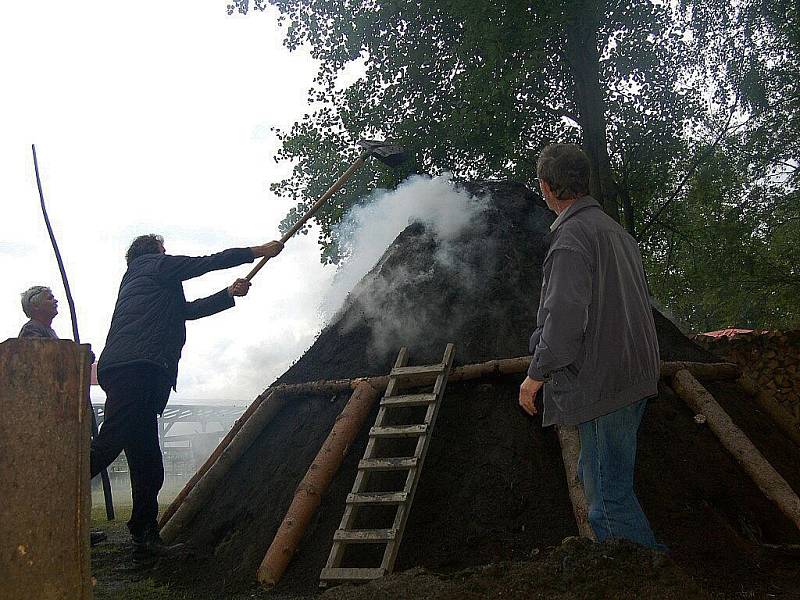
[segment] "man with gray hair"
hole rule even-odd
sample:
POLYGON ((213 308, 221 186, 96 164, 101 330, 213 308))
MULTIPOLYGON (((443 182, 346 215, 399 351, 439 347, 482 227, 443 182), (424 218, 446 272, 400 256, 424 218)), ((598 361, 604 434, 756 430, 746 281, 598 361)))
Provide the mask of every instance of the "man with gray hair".
POLYGON ((21 329, 18 335, 19 338, 33 338, 58 339, 57 335, 50 325, 58 312, 58 303, 49 287, 43 286, 33 286, 21 294, 21 301, 23 312, 30 319, 21 329))
POLYGON ((519 403, 528 414, 536 414, 535 396, 540 388, 544 388, 542 425, 578 426, 581 445, 578 473, 587 499, 589 521, 598 541, 622 537, 652 549, 667 550, 656 540, 634 492, 634 471, 638 430, 648 399, 657 395, 660 366, 658 343, 640 251, 633 237, 603 211, 599 203, 588 195, 590 171, 588 156, 574 144, 552 144, 543 149, 537 163, 538 183, 548 207, 558 215, 551 227, 551 244, 543 264, 543 279, 536 326, 529 343, 533 358, 519 393, 519 403))

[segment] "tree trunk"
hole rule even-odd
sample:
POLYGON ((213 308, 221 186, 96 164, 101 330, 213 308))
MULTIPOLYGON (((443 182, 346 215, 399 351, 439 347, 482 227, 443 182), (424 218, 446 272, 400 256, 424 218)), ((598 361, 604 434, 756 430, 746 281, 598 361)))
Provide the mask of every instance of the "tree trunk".
POLYGON ((604 93, 600 83, 600 70, 598 44, 598 32, 600 19, 606 3, 595 0, 580 0, 572 3, 567 3, 566 44, 565 48, 566 58, 574 80, 575 90, 575 101, 579 116, 579 123, 582 129, 583 145, 591 161, 590 194, 598 200, 609 215, 616 220, 620 220, 617 186, 612 174, 607 143, 604 93))

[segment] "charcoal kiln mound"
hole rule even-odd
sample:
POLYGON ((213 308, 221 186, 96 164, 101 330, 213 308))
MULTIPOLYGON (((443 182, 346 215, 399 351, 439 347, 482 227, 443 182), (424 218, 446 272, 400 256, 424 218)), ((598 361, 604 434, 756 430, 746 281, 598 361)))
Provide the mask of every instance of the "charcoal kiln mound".
MULTIPOLYGON (((417 222, 402 232, 301 359, 278 380, 280 384, 387 374, 401 346, 409 346, 412 364, 439 363, 446 342, 456 343, 456 365, 526 355, 528 339, 534 325, 552 215, 538 197, 518 183, 490 182, 465 185, 472 194, 486 196, 487 208, 460 235, 444 244, 417 222)), ((540 419, 525 417, 516 404, 520 375, 449 384, 442 406, 397 561, 397 570, 420 567, 445 573, 489 563, 526 560, 532 549, 554 546, 577 532, 568 495, 559 443, 552 428, 541 429, 540 419)), ((764 544, 796 543, 799 539, 792 525, 763 495, 708 430, 697 427, 687 406, 666 387, 650 407, 642 427, 637 484, 642 502, 658 536, 673 549, 673 556, 680 566, 720 591, 788 589, 789 560, 764 550, 764 544)), ((292 399, 263 431, 179 537, 197 550, 193 558, 158 576, 220 596, 254 586, 256 571, 284 516, 298 485, 349 397, 349 392, 327 397, 305 395, 292 399)), ((314 593, 365 447, 369 426, 365 426, 348 452, 276 593, 314 593)), ((684 336, 671 322, 655 312, 662 359, 709 362, 716 359, 684 336)), ((737 387, 724 393, 735 397, 737 387)), ((374 421, 376 406, 366 423, 374 421)))

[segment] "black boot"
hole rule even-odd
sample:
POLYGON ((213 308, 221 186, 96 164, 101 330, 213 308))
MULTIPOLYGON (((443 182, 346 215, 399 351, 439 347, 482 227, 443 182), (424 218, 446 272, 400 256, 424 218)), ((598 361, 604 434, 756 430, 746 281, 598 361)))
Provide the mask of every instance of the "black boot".
POLYGON ((107 539, 107 534, 100 530, 90 530, 90 546, 93 547, 107 539))
POLYGON ((164 543, 159 534, 157 526, 152 526, 147 528, 140 535, 133 535, 133 557, 135 562, 146 562, 153 561, 159 558, 174 556, 181 553, 185 547, 184 543, 169 545, 164 543))

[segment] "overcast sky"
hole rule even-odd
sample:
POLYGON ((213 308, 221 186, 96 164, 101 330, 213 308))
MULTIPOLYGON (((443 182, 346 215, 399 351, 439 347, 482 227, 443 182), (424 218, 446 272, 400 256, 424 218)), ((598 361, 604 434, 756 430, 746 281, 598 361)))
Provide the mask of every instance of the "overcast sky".
MULTIPOLYGON (((0 12, 0 103, 0 202, 3 208, 0 229, 0 339, 14 337, 25 320, 18 294, 33 284, 51 285, 61 305, 53 325, 60 337, 72 337, 68 306, 38 204, 30 144, 36 144, 48 210, 66 266, 77 309, 81 338, 99 354, 104 344, 120 279, 125 270, 124 253, 133 237, 143 233, 162 233, 168 253, 203 255, 235 246, 250 246, 279 237, 278 225, 291 203, 271 195, 267 186, 287 173, 286 166, 273 164, 277 143, 269 127, 288 126, 302 114, 316 66, 307 53, 286 51, 273 9, 244 16, 227 16, 224 1, 40 2, 6 2, 0 12)), ((322 325, 318 309, 334 272, 320 265, 315 235, 298 236, 259 273, 248 296, 237 300, 237 308, 189 324, 174 402, 194 401, 247 404, 304 352, 322 325)), ((210 275, 185 283, 187 299, 209 295, 250 271, 250 265, 210 275)))

